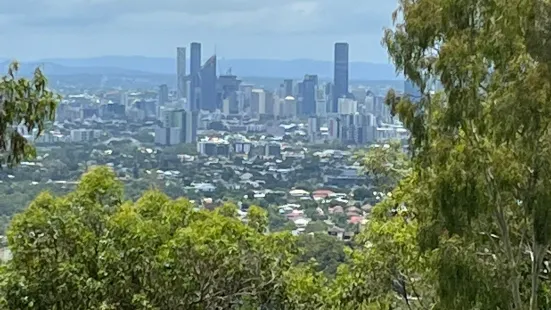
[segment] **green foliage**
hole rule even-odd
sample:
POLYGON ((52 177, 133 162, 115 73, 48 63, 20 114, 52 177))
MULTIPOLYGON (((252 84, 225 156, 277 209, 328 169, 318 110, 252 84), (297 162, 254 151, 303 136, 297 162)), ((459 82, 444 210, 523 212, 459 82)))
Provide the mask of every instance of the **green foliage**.
POLYGON ((137 140, 143 143, 147 143, 152 144, 155 142, 155 138, 154 137, 150 132, 149 130, 142 130, 133 137, 137 140))
POLYGON ((290 223, 294 226, 294 223, 290 222, 286 217, 280 214, 277 208, 273 207, 269 207, 267 210, 268 212, 268 216, 269 230, 272 231, 280 231, 285 230, 286 226, 290 223))
POLYGON ((184 144, 180 144, 173 146, 168 147, 163 150, 163 153, 168 154, 181 154, 194 155, 198 155, 197 148, 195 144, 191 143, 186 143, 184 144))
POLYGON ((415 179, 410 176, 401 181, 399 187, 392 192, 392 198, 388 198, 374 208, 368 225, 354 240, 353 250, 345 248, 347 256, 346 261, 338 270, 333 286, 336 297, 332 298, 340 307, 346 309, 370 308, 379 309, 383 308, 402 309, 429 309, 435 305, 434 294, 434 279, 433 269, 436 263, 434 253, 422 252, 417 242, 418 234, 418 222, 415 217, 416 210, 411 191, 416 188, 415 179), (412 205, 412 209, 396 208, 401 204, 412 205))
POLYGON ((310 263, 313 259, 315 263, 314 270, 317 272, 324 272, 327 277, 334 277, 339 266, 345 262, 345 254, 344 250, 345 246, 343 242, 332 236, 329 236, 326 231, 317 233, 300 235, 298 239, 298 245, 302 252, 297 258, 297 263, 310 263))
MULTIPOLYGON (((377 191, 386 193, 394 188, 401 179, 409 173, 410 169, 410 163, 406 153, 402 149, 402 147, 399 141, 391 141, 388 145, 374 146, 370 147, 367 151, 363 151, 356 154, 357 158, 361 159, 361 163, 368 177, 370 177, 377 191)), ((357 193, 362 197, 368 197, 370 194, 365 191, 357 193)))
POLYGON ((54 121, 56 107, 60 97, 48 90, 47 85, 47 80, 38 67, 35 71, 32 80, 17 77, 17 72, 19 67, 18 63, 14 62, 9 67, 7 75, 0 78, 0 167, 16 165, 22 161, 33 157, 36 155, 34 147, 16 130, 14 126, 21 125, 30 133, 37 137, 45 130, 47 121, 54 121), (32 131, 37 130, 35 135, 32 131))
POLYGON ((108 168, 96 168, 85 174, 75 192, 62 197, 56 197, 46 193, 40 195, 25 211, 14 218, 8 234, 9 245, 14 257, 5 267, 1 291, 7 309, 230 309, 244 303, 258 306, 266 304, 292 304, 294 309, 310 309, 300 304, 309 300, 307 295, 300 292, 286 295, 299 280, 289 273, 293 257, 297 252, 294 238, 288 233, 266 235, 262 233, 266 224, 266 213, 261 209, 252 206, 248 226, 232 215, 236 207, 228 204, 214 212, 193 210, 193 206, 186 199, 172 200, 158 191, 148 191, 136 202, 123 202, 122 186, 108 168))
POLYGON ((551 225, 549 207, 551 192, 551 138, 549 128, 551 121, 551 72, 548 49, 550 3, 543 0, 519 0, 507 1, 403 0, 395 14, 395 28, 386 30, 384 42, 395 65, 421 92, 421 98, 401 97, 390 91, 385 102, 411 132, 410 146, 413 159, 414 187, 410 189, 410 199, 418 226, 418 240, 424 256, 434 254, 432 270, 435 275, 435 306, 444 309, 539 309, 544 292, 541 279, 545 276, 543 262, 547 260, 551 244, 551 225), (430 92, 433 81, 441 81, 442 91, 435 93, 430 92))
POLYGON ((259 207, 255 206, 251 206, 248 210, 247 217, 247 224, 252 228, 258 232, 263 234, 266 230, 268 225, 268 213, 263 209, 259 207))
POLYGON ((311 233, 322 232, 326 233, 328 230, 328 225, 322 221, 312 221, 308 223, 305 229, 304 233, 311 233))
POLYGON ((363 201, 368 198, 372 197, 372 191, 365 187, 359 187, 355 189, 354 188, 353 195, 354 199, 359 201, 363 201))

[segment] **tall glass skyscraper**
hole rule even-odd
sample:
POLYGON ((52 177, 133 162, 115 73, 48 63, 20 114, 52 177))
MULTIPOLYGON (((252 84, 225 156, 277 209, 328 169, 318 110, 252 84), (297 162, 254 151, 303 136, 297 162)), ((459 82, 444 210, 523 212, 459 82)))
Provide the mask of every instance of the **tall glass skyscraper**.
POLYGON ((200 104, 199 108, 203 110, 215 111, 217 107, 217 95, 216 86, 217 82, 216 69, 216 55, 213 55, 207 60, 201 69, 199 76, 200 76, 200 81, 201 97, 200 104))
POLYGON ((178 47, 177 50, 177 94, 179 99, 187 98, 187 88, 186 59, 186 47, 178 47))
POLYGON ((306 75, 302 83, 302 92, 300 96, 302 100, 299 109, 300 114, 306 116, 311 116, 316 115, 316 91, 318 78, 317 75, 306 75))
POLYGON ((332 112, 338 112, 338 98, 340 98, 348 96, 349 76, 349 43, 335 43, 334 52, 334 84, 333 93, 332 112))
POLYGON ((291 79, 285 79, 284 82, 284 95, 285 97, 289 96, 293 96, 293 80, 291 79))
POLYGON ((241 82, 235 75, 228 74, 226 75, 219 75, 217 82, 217 108, 222 109, 224 100, 228 99, 229 103, 228 112, 231 114, 239 114, 239 109, 237 101, 237 97, 236 93, 239 89, 239 86, 241 82))
POLYGON ((163 84, 159 86, 158 98, 158 102, 159 106, 163 106, 168 103, 169 99, 169 90, 167 85, 165 84, 163 84))
POLYGON ((192 42, 190 48, 190 85, 189 104, 191 111, 198 111, 200 108, 199 104, 200 100, 197 95, 198 93, 198 88, 200 88, 200 84, 198 84, 200 79, 199 74, 201 70, 201 44, 196 42, 192 42))

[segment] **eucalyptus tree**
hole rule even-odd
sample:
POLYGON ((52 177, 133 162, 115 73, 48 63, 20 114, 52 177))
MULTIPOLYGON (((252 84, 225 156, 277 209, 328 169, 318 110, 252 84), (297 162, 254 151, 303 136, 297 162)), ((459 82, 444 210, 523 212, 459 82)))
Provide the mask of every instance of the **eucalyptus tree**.
POLYGON ((205 210, 197 211, 187 198, 173 200, 159 191, 147 191, 136 202, 124 201, 123 187, 112 170, 100 166, 83 175, 76 190, 65 196, 57 197, 45 192, 37 197, 25 211, 14 217, 8 232, 8 243, 14 257, 0 271, 0 308, 5 309, 243 309, 318 309, 325 299, 324 278, 305 267, 293 266, 294 256, 298 253, 294 237, 288 232, 267 234, 267 212, 257 207, 251 207, 246 225, 237 216, 236 205, 227 204, 213 212, 205 210))
POLYGON ((0 167, 15 165, 26 159, 31 158, 35 155, 35 149, 27 139, 17 130, 16 126, 19 126, 37 137, 45 130, 47 122, 54 120, 56 107, 61 98, 47 88, 47 80, 38 67, 31 79, 22 78, 18 76, 19 63, 15 62, 9 66, 7 74, 0 78, 0 167))
POLYGON ((545 277, 551 241, 551 75, 549 51, 549 0, 401 0, 394 16, 394 27, 385 31, 384 43, 394 64, 420 90, 421 98, 413 98, 391 91, 387 96, 387 102, 411 132, 414 183, 410 203, 414 204, 419 246, 426 253, 435 253, 434 271, 435 306, 440 309, 537 309, 550 307, 549 284, 545 277), (432 93, 431 84, 435 80, 441 81, 442 89, 432 93))

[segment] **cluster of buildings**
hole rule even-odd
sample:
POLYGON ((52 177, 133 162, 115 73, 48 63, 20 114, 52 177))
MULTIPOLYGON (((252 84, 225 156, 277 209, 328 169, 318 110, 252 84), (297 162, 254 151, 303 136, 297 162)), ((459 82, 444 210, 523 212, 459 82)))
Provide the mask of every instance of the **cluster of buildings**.
MULTIPOLYGON (((168 85, 160 85, 158 93, 158 115, 162 123, 156 133, 156 143, 160 145, 170 145, 180 143, 196 143, 196 128, 206 128, 208 124, 203 124, 202 115, 206 115, 207 121, 223 122, 224 128, 235 128, 247 131, 266 131, 264 123, 271 120, 301 123, 308 124, 308 134, 313 142, 339 141, 343 143, 361 145, 391 138, 407 138, 407 133, 391 115, 382 95, 372 93, 369 89, 363 88, 350 89, 349 80, 349 43, 336 43, 334 47, 334 72, 333 81, 322 83, 316 74, 306 74, 302 80, 284 79, 277 89, 260 88, 243 82, 230 72, 217 76, 216 55, 212 56, 201 66, 201 44, 195 42, 190 45, 189 75, 186 69, 187 61, 186 48, 182 47, 177 48, 177 91, 171 100, 168 85)), ((407 91, 416 92, 411 86, 407 91)))
POLYGON ((253 157, 257 156, 277 158, 281 157, 282 151, 282 144, 276 141, 251 141, 243 138, 237 139, 227 139, 206 137, 197 142, 197 152, 202 155, 212 157, 218 156, 221 157, 240 156, 247 157, 253 157))
MULTIPOLYGON (((164 84, 152 91, 133 92, 125 90, 113 90, 98 95, 82 94, 66 96, 65 104, 60 105, 57 114, 57 121, 97 118, 104 120, 123 120, 136 123, 152 122, 156 124, 154 141, 158 146, 175 145, 185 143, 198 143, 198 130, 215 129, 230 132, 275 134, 271 130, 282 125, 301 125, 312 143, 325 143, 335 141, 345 144, 360 145, 375 143, 391 139, 406 139, 409 135, 397 119, 392 117, 388 107, 384 102, 384 95, 366 87, 358 86, 351 87, 349 80, 349 43, 335 43, 334 48, 334 73, 332 81, 323 80, 315 74, 306 74, 301 80, 285 79, 275 88, 260 87, 244 82, 230 71, 218 75, 216 54, 202 62, 201 43, 193 42, 189 48, 189 61, 186 47, 177 47, 176 90, 164 84)), ((404 85, 404 92, 413 98, 420 98, 419 90, 407 80, 404 85)), ((88 133, 74 132, 74 141, 87 141, 88 133)))

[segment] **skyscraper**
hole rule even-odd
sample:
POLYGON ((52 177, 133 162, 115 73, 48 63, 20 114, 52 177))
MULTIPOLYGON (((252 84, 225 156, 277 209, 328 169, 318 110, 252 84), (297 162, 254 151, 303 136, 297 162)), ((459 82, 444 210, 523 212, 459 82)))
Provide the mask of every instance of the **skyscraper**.
POLYGON ((159 86, 158 101, 159 106, 163 106, 168 102, 169 98, 169 93, 168 86, 165 84, 163 84, 159 86))
POLYGON ((301 104, 299 108, 300 110, 300 114, 306 116, 311 116, 316 115, 316 91, 318 78, 317 75, 306 75, 302 83, 302 93, 300 94, 301 100, 301 104))
POLYGON ((177 91, 178 99, 187 98, 187 85, 186 64, 187 61, 186 56, 186 47, 178 47, 177 50, 177 91))
POLYGON ((236 93, 239 89, 240 82, 235 75, 228 74, 226 75, 219 75, 217 82, 217 104, 220 108, 222 106, 222 102, 227 99, 229 104, 228 106, 229 110, 227 112, 230 114, 239 114, 239 108, 237 102, 237 98, 236 93))
POLYGON ((338 108, 338 98, 346 97, 348 95, 349 77, 349 47, 348 43, 335 43, 334 52, 334 78, 333 101, 333 112, 337 112, 338 108))
POLYGON ((197 139, 196 139, 198 112, 191 111, 187 111, 183 109, 172 109, 163 111, 161 118, 162 125, 156 129, 156 144, 171 145, 183 143, 195 143, 197 139))
POLYGON ((290 96, 294 95, 293 94, 293 80, 291 79, 285 79, 284 82, 284 92, 283 97, 290 96))
POLYGON ((184 128, 185 136, 184 141, 185 139, 185 143, 193 143, 197 142, 198 113, 200 113, 197 111, 188 111, 186 112, 184 128))
POLYGON ((252 90, 251 103, 251 113, 256 117, 266 114, 266 92, 262 89, 254 89, 252 90))
POLYGON ((199 103, 199 109, 203 110, 214 111, 218 108, 217 105, 217 97, 216 86, 217 82, 216 69, 216 55, 213 55, 207 60, 201 69, 199 75, 199 80, 201 92, 201 97, 199 103))
POLYGON ((201 70, 201 44, 196 42, 192 42, 190 48, 190 84, 189 105, 191 110, 196 111, 200 109, 200 106, 197 104, 200 102, 200 98, 197 98, 198 90, 201 86, 199 83, 201 78, 198 76, 201 70))

